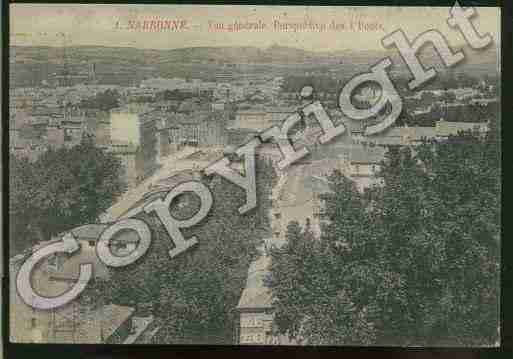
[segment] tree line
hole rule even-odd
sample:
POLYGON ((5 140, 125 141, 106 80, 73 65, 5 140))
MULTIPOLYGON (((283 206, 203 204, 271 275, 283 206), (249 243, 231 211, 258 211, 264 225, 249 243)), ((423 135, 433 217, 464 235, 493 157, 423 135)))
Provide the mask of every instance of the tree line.
POLYGON ((494 123, 485 140, 472 132, 461 133, 441 143, 426 142, 413 151, 409 148, 390 147, 380 173, 385 183, 360 194, 352 181, 336 170, 328 177, 331 191, 322 196, 324 205, 322 234, 319 240, 314 239, 308 227, 302 229, 296 221, 289 224, 286 245, 271 250, 272 264, 267 282, 275 300, 275 322, 278 332, 310 345, 419 345, 423 346, 494 345, 499 338, 500 208, 500 135, 494 123))
POLYGON ((80 144, 71 148, 49 149, 33 162, 25 158, 9 154, 9 220, 11 251, 13 255, 33 246, 38 241, 48 240, 54 235, 82 224, 95 223, 101 213, 110 207, 115 200, 126 188, 122 174, 123 168, 120 160, 104 150, 95 147, 93 138, 85 136, 80 144))

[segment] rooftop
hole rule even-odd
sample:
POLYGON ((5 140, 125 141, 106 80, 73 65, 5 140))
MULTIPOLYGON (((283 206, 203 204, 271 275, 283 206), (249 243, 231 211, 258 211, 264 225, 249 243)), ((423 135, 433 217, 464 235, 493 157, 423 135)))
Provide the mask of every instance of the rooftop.
POLYGON ((103 231, 107 228, 108 224, 86 224, 88 225, 83 225, 75 228, 70 231, 74 236, 78 239, 97 240, 103 231))
POLYGON ((485 131, 488 129, 488 125, 485 123, 460 122, 452 122, 441 120, 436 123, 436 132, 438 136, 443 136, 456 135, 460 131, 466 131, 470 130, 485 131))
MULTIPOLYGON (((153 315, 148 317, 133 317, 132 324, 134 331, 124 340, 123 344, 133 344, 146 332, 150 325, 155 321, 153 315)), ((148 333, 150 337, 152 336, 151 333, 148 333)))
POLYGON ((112 304, 108 304, 95 310, 88 314, 88 319, 81 322, 76 331, 82 334, 77 339, 76 343, 88 344, 101 343, 113 335, 116 330, 132 316, 135 311, 134 308, 112 304))
POLYGON ((368 164, 378 164, 384 159, 385 149, 381 147, 371 147, 363 148, 363 146, 355 146, 351 151, 349 157, 351 163, 368 164))

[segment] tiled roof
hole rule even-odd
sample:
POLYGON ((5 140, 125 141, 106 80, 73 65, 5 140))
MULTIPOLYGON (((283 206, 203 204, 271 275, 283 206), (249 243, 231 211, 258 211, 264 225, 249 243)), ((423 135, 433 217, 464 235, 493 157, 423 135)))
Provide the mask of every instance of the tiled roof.
POLYGON ((422 140, 420 139, 425 138, 427 139, 436 137, 436 131, 434 127, 411 127, 412 130, 408 131, 406 131, 410 128, 403 128, 403 133, 406 132, 405 134, 406 136, 410 135, 411 140, 422 140))
POLYGON ((111 336, 122 324, 129 320, 135 311, 134 308, 112 304, 108 304, 93 311, 88 315, 88 320, 82 321, 76 331, 81 334, 77 339, 76 343, 88 344, 89 343, 102 343, 102 337, 105 340, 111 336))
POLYGON ((375 164, 379 164, 384 158, 385 149, 381 147, 365 148, 359 146, 355 146, 351 150, 349 158, 352 163, 362 163, 375 164))
POLYGON ((128 210, 124 211, 122 215, 124 215, 146 203, 158 198, 163 198, 167 193, 167 192, 180 183, 189 181, 194 180, 199 180, 199 172, 192 170, 183 170, 169 177, 160 180, 155 183, 150 185, 147 190, 142 197, 132 205, 130 206, 128 210))
POLYGON ((88 224, 72 229, 71 231, 73 235, 79 239, 81 239, 81 238, 94 240, 98 239, 100 235, 108 225, 106 224, 88 224))
POLYGON ((436 122, 436 131, 438 136, 443 136, 456 135, 460 131, 474 130, 475 129, 482 131, 488 128, 486 123, 457 122, 441 121, 436 122))
POLYGON ((150 185, 148 192, 144 195, 144 199, 146 202, 148 198, 154 194, 157 193, 170 190, 174 187, 183 182, 185 182, 199 179, 199 174, 197 171, 189 170, 183 170, 167 178, 160 180, 154 184, 150 185))
POLYGON ((476 129, 485 132, 488 128, 487 123, 461 122, 454 122, 441 120, 437 122, 435 127, 424 126, 406 127, 394 127, 382 133, 366 138, 365 141, 377 144, 405 144, 405 141, 419 141, 424 138, 429 139, 439 137, 443 137, 451 135, 455 135, 460 131, 472 130, 476 129))
POLYGON ((414 141, 418 141, 424 138, 433 138, 437 135, 435 127, 427 127, 416 126, 414 127, 394 127, 387 130, 382 133, 371 136, 366 137, 364 140, 365 142, 372 143, 379 145, 400 145, 404 144, 406 140, 414 141))
POLYGON ((147 333, 149 328, 154 321, 153 315, 148 317, 133 317, 132 321, 132 325, 135 331, 129 335, 123 342, 123 344, 133 344, 139 339, 144 336, 147 339, 151 339, 153 333, 147 333))

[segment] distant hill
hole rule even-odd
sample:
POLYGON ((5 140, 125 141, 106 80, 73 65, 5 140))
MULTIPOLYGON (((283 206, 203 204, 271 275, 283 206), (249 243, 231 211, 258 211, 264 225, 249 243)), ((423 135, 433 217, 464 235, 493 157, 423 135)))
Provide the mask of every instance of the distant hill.
MULTIPOLYGON (((289 47, 273 46, 266 49, 262 49, 255 47, 194 47, 166 50, 153 50, 121 47, 81 46, 79 47, 67 47, 65 51, 68 61, 89 61, 126 63, 155 65, 168 62, 183 63, 194 61, 208 62, 257 63, 293 63, 317 60, 328 57, 322 54, 289 47)), ((64 55, 64 49, 56 47, 22 47, 18 46, 12 48, 17 62, 32 63, 48 62, 53 63, 61 63, 64 55)))
MULTIPOLYGON (((92 46, 67 47, 65 51, 69 63, 74 64, 95 62, 106 64, 136 66, 158 66, 172 64, 209 63, 215 64, 222 63, 290 64, 307 63, 313 64, 330 63, 340 63, 371 66, 384 57, 390 57, 395 65, 402 67, 407 70, 396 49, 367 51, 348 50, 329 52, 314 52, 296 48, 273 45, 265 49, 250 46, 240 47, 192 47, 168 50, 162 50, 142 49, 126 47, 114 47, 92 46)), ((62 64, 64 53, 63 48, 55 47, 17 47, 11 47, 11 61, 28 65, 45 63, 62 64)), ((465 46, 464 51, 467 56, 465 70, 496 71, 498 54, 495 48, 475 51, 465 46)), ((426 65, 441 64, 437 54, 431 47, 427 47, 421 51, 421 59, 426 65)))

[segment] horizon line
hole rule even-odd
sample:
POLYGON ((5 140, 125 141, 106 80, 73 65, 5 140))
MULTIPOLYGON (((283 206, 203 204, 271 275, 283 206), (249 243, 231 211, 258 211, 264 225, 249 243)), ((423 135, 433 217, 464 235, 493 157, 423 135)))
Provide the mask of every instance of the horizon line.
MULTIPOLYGON (((364 51, 387 52, 392 50, 390 49, 383 48, 377 49, 354 49, 349 48, 329 50, 309 50, 304 48, 275 44, 264 47, 253 45, 215 45, 193 46, 188 46, 169 48, 166 49, 162 48, 152 48, 128 46, 120 46, 104 45, 88 44, 70 45, 66 46, 58 45, 33 45, 9 44, 9 47, 24 47, 29 48, 29 47, 52 48, 92 47, 111 48, 116 48, 161 51, 168 51, 184 49, 224 48, 252 48, 268 50, 274 47, 278 47, 304 51, 304 52, 319 53, 330 53, 346 51, 364 51)), ((470 46, 464 41, 458 44, 451 44, 451 48, 464 48, 470 46)), ((497 50, 497 45, 494 41, 495 46, 491 46, 492 50, 497 50)))

